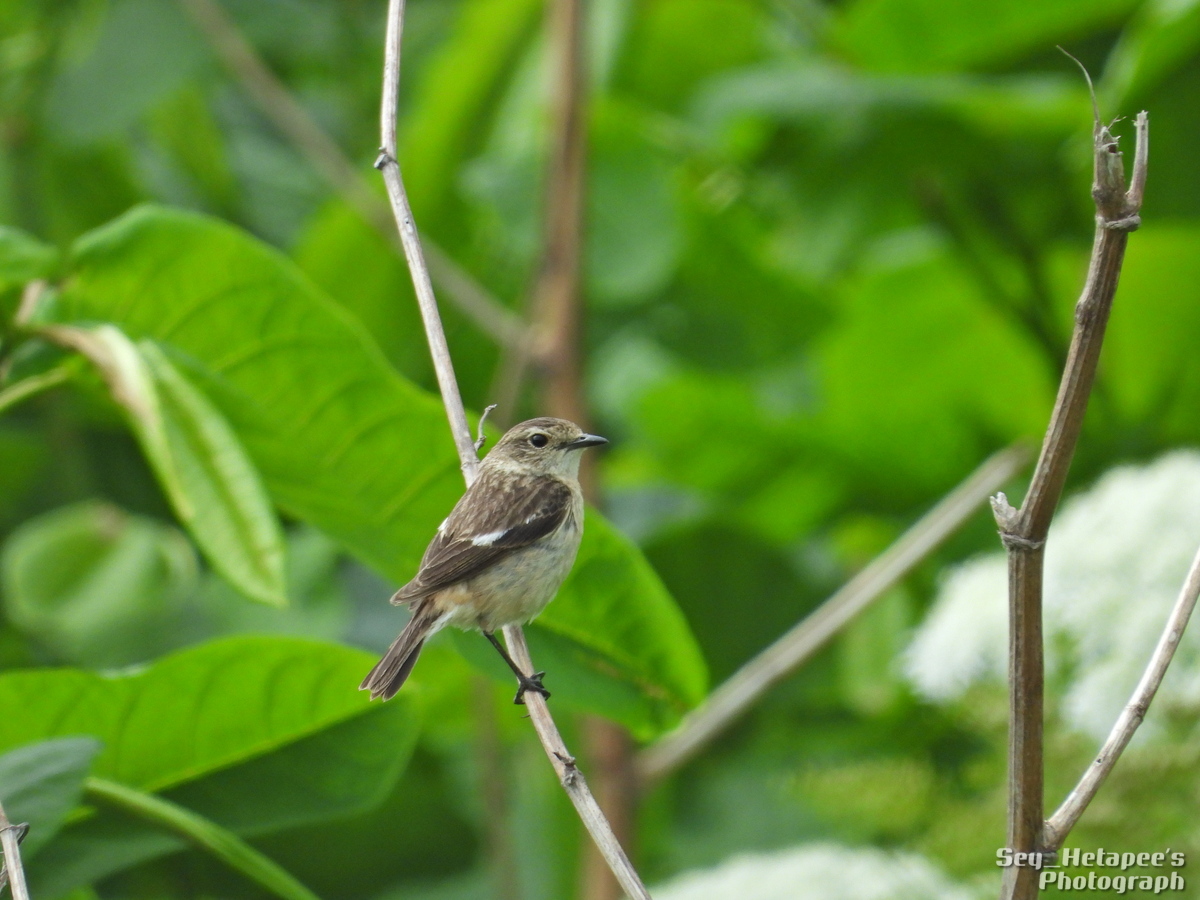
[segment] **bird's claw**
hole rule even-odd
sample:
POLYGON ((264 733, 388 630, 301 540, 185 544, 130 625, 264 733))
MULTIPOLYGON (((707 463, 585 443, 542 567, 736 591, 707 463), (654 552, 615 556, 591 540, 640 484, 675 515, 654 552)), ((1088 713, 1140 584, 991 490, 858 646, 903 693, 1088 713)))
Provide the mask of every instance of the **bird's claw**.
POLYGON ((525 701, 524 696, 526 692, 532 691, 541 695, 544 699, 548 700, 551 695, 550 691, 543 686, 542 680, 546 673, 544 671, 535 673, 531 676, 519 676, 519 686, 513 701, 515 705, 525 705, 525 701))

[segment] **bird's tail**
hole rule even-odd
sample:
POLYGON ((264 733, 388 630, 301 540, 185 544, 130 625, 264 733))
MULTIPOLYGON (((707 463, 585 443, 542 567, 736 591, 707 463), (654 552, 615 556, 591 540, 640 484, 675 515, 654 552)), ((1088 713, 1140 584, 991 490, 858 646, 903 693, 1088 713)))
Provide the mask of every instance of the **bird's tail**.
POLYGON ((416 609, 411 619, 380 660, 367 675, 359 686, 360 690, 370 690, 372 700, 381 697, 385 700, 392 698, 404 683, 413 669, 425 640, 441 627, 441 616, 432 608, 433 604, 426 602, 416 609))

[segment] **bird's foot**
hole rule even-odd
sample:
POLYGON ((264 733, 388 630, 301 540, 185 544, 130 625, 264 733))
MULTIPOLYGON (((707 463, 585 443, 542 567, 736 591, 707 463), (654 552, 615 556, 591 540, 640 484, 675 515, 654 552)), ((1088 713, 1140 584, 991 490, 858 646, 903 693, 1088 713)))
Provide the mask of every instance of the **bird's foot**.
POLYGON ((529 690, 539 694, 547 701, 551 695, 550 691, 543 686, 542 680, 546 673, 542 671, 529 676, 518 675, 519 686, 513 702, 517 705, 525 705, 525 695, 529 690))

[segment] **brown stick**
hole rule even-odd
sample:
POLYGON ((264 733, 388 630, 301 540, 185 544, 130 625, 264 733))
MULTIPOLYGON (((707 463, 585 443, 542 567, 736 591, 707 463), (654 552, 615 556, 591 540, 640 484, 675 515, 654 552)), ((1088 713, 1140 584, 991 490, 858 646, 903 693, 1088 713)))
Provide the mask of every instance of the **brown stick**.
MULTIPOLYGON (((573 420, 590 431, 590 416, 582 382, 582 314, 581 281, 585 198, 587 130, 586 126, 587 92, 583 41, 585 12, 582 0, 555 0, 548 6, 547 27, 553 62, 555 92, 552 113, 553 131, 546 183, 543 255, 533 294, 533 348, 539 370, 542 408, 549 414, 573 420)), ((589 760, 594 767, 595 793, 622 847, 630 847, 634 831, 636 779, 632 763, 633 744, 627 732, 618 724, 596 717, 587 717, 584 730, 589 760)), ((624 893, 597 847, 588 845, 582 873, 584 900, 620 900, 624 893)), ((601 501, 593 456, 584 456, 580 474, 585 496, 594 505, 601 501)), ((529 359, 518 356, 508 373, 513 381, 505 388, 510 397, 518 391, 529 359)))
POLYGON ((1059 849, 1102 785, 1143 720, 1172 660, 1200 594, 1200 550, 1194 559, 1156 647, 1140 681, 1104 743, 1077 785, 1045 824, 1042 847, 1051 852, 1059 849))
MULTIPOLYGON (((1014 510, 1001 493, 991 503, 1009 559, 1009 661, 1010 703, 1008 847, 1021 854, 1043 851, 1043 676, 1042 593, 1044 547, 1049 525, 1061 496, 1083 422, 1130 230, 1136 230, 1145 183, 1148 145, 1147 116, 1143 111, 1136 119, 1136 147, 1131 184, 1127 191, 1121 153, 1112 132, 1097 119, 1094 131, 1094 179, 1092 191, 1097 210, 1095 238, 1087 280, 1075 311, 1075 326, 1058 395, 1029 490, 1021 510, 1014 510)), ((1014 866, 1005 869, 1002 900, 1025 900, 1038 896, 1037 868, 1014 866)))
MULTIPOLYGON (((337 144, 321 127, 266 64, 216 0, 181 0, 182 4, 208 40, 224 66, 241 85, 263 114, 305 157, 310 163, 360 215, 391 243, 396 244, 396 234, 388 208, 337 144)), ((431 276, 450 299, 478 328, 502 346, 521 346, 524 341, 525 328, 520 319, 492 295, 438 246, 426 240, 425 251, 431 276)))
POLYGON ((880 555, 803 620, 724 682, 672 732, 641 752, 636 763, 641 780, 648 784, 675 771, 757 702, 772 687, 808 659, 877 598, 884 594, 968 520, 993 492, 1013 477, 1027 464, 1029 453, 1022 445, 1015 445, 990 457, 880 555))
MULTIPOLYGON (((389 0, 381 120, 382 145, 377 165, 383 173, 415 287, 444 404, 467 485, 476 478, 479 465, 425 263, 396 157, 396 122, 404 0, 389 0)), ((525 697, 530 718, 563 787, 596 844, 631 900, 651 900, 649 895, 588 788, 584 778, 564 744, 543 697, 532 692, 525 697)), ((518 625, 504 628, 505 641, 514 660, 526 672, 534 671, 523 633, 518 625)))

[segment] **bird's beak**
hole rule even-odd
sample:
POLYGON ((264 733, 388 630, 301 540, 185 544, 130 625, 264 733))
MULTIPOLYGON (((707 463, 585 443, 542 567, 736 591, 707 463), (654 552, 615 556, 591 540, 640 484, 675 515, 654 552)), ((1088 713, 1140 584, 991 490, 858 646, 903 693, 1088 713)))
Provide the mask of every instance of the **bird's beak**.
POLYGON ((582 436, 566 444, 563 449, 570 450, 578 450, 606 444, 610 442, 604 437, 592 434, 583 434, 582 436))

